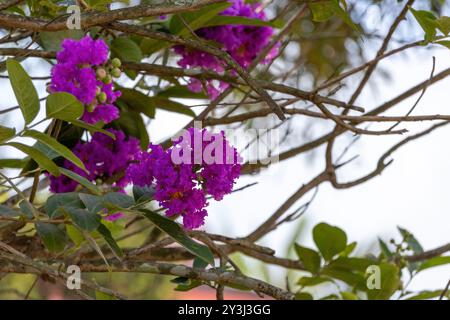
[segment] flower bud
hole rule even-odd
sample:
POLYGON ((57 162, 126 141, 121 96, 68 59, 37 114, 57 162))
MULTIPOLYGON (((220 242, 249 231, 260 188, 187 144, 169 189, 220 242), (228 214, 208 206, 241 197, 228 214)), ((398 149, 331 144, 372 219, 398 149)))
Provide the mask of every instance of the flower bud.
POLYGON ((118 68, 122 65, 121 60, 119 58, 116 58, 112 59, 111 63, 113 67, 118 68))
POLYGON ((115 68, 111 71, 111 75, 116 78, 119 78, 121 75, 121 70, 119 68, 115 68))
POLYGON ((108 84, 110 84, 112 82, 112 78, 111 75, 108 74, 102 79, 103 83, 108 84))
POLYGON ((107 96, 105 92, 102 92, 97 95, 97 99, 99 102, 100 103, 105 103, 107 99, 107 96))
POLYGON ((99 79, 104 79, 107 75, 107 73, 105 69, 103 68, 99 68, 96 70, 96 74, 99 79))
POLYGON ((93 112, 94 111, 96 106, 96 102, 95 101, 86 106, 86 110, 89 112, 93 112))

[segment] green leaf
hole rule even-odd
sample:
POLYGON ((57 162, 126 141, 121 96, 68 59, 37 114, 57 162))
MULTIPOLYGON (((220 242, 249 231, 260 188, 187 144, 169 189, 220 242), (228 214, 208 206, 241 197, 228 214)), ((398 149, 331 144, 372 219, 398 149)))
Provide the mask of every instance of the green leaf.
POLYGON ((438 44, 443 46, 449 49, 450 49, 450 40, 441 40, 433 43, 438 44))
POLYGON ((139 210, 144 214, 144 216, 152 222, 157 227, 166 233, 186 249, 193 254, 197 256, 213 266, 214 266, 214 257, 209 248, 196 242, 189 238, 180 226, 180 225, 173 221, 154 212, 144 209, 139 210))
POLYGON ((67 241, 67 237, 63 229, 62 230, 63 226, 58 225, 49 223, 37 222, 35 225, 37 232, 46 248, 51 252, 56 253, 63 251, 66 245, 67 241))
POLYGON ((39 32, 40 44, 45 50, 50 51, 58 51, 61 49, 61 45, 62 41, 69 38, 79 40, 84 36, 84 32, 81 30, 75 30, 64 30, 53 32, 39 32))
POLYGON ((423 10, 416 10, 412 8, 410 8, 410 10, 414 16, 417 21, 425 32, 425 40, 429 41, 433 41, 436 35, 436 29, 437 25, 436 22, 436 18, 431 12, 423 10))
POLYGON ((68 206, 66 207, 62 207, 62 210, 64 210, 76 225, 83 230, 88 231, 86 232, 91 232, 95 230, 99 227, 101 219, 100 215, 91 212, 85 209, 76 208, 68 206))
POLYGON ((64 213, 59 208, 66 207, 83 208, 83 204, 78 197, 78 193, 74 192, 69 192, 67 193, 60 193, 52 195, 48 198, 44 206, 45 211, 50 218, 54 218, 59 216, 64 213))
POLYGON ((312 13, 313 17, 313 21, 320 22, 324 22, 328 20, 335 15, 335 5, 334 1, 315 1, 313 2, 308 2, 308 5, 312 13))
POLYGON ((15 95, 24 118, 26 125, 30 123, 34 120, 38 113, 40 108, 40 104, 38 95, 36 89, 33 84, 30 78, 18 61, 11 59, 6 60, 6 65, 8 72, 9 78, 15 95))
POLYGON ((98 213, 104 209, 103 197, 101 196, 82 193, 79 193, 78 196, 81 200, 86 208, 88 210, 93 213, 98 213))
POLYGON ((142 53, 140 47, 133 40, 128 37, 117 37, 112 41, 111 46, 111 51, 118 57, 123 61, 126 61, 139 63, 142 59, 142 53))
POLYGON ((95 291, 95 294, 96 300, 118 300, 115 297, 105 293, 99 291, 95 291))
POLYGON ((359 300, 359 298, 356 294, 349 292, 345 291, 341 291, 340 293, 344 301, 345 300, 359 300))
POLYGON ((57 92, 49 95, 46 100, 46 114, 47 118, 51 118, 58 119, 70 122, 71 121, 77 119, 83 115, 84 109, 83 105, 76 97, 71 94, 64 92, 57 92))
POLYGON ((185 36, 190 34, 192 30, 196 30, 206 25, 208 21, 217 16, 221 12, 230 6, 230 3, 216 3, 204 7, 198 10, 190 12, 181 13, 173 16, 170 22, 169 27, 170 33, 178 35, 185 36), (188 29, 185 25, 185 23, 187 23, 189 27, 188 29))
POLYGON ((0 125, 0 142, 2 142, 11 138, 15 135, 16 131, 15 128, 11 128, 3 126, 0 125))
POLYGON ((133 89, 123 88, 119 88, 122 94, 119 100, 125 103, 130 109, 144 114, 150 118, 155 118, 155 107, 154 100, 150 97, 139 91, 133 89))
POLYGON ((82 161, 69 149, 65 146, 60 143, 55 139, 46 134, 40 132, 35 130, 27 130, 23 132, 23 136, 33 138, 42 143, 46 145, 53 150, 58 154, 71 162, 86 172, 87 171, 82 161))
POLYGON ((19 202, 19 207, 21 211, 24 215, 25 216, 30 219, 35 215, 35 210, 33 206, 28 200, 24 199, 19 202))
POLYGON ((172 86, 158 93, 158 96, 161 97, 190 99, 205 99, 207 98, 204 93, 199 93, 193 92, 186 87, 188 86, 177 85, 179 86, 172 86))
POLYGON ((3 145, 6 145, 11 146, 25 153, 38 163, 39 167, 51 173, 51 174, 55 176, 59 176, 60 175, 60 171, 57 165, 43 153, 35 148, 16 142, 10 142, 3 145))
POLYGON ((335 260, 331 261, 328 265, 328 267, 337 268, 343 269, 351 271, 356 271, 360 272, 365 273, 367 269, 370 265, 374 265, 377 262, 370 259, 353 257, 340 257, 335 260))
POLYGON ((28 162, 29 158, 22 159, 4 158, 5 159, 0 159, 0 168, 15 168, 19 169, 23 168, 26 164, 28 162))
POLYGON ((357 245, 357 242, 352 242, 346 246, 345 250, 343 250, 340 254, 341 257, 347 257, 353 252, 357 245))
POLYGON ((446 264, 450 264, 450 256, 438 256, 425 261, 422 263, 421 264, 417 271, 421 271, 434 267, 440 266, 446 264))
POLYGON ((450 32, 450 17, 444 16, 443 16, 436 20, 436 22, 437 28, 446 36, 448 36, 450 32))
POLYGON ((16 217, 21 215, 21 213, 20 212, 9 207, 4 205, 0 205, 0 216, 12 217, 16 217))
POLYGON ((133 185, 133 196, 136 203, 139 203, 151 200, 152 199, 155 192, 154 188, 148 186, 142 187, 135 185, 133 185))
POLYGON ((87 130, 92 133, 95 132, 100 132, 107 135, 113 139, 115 140, 115 135, 112 133, 97 126, 89 124, 80 120, 71 120, 69 122, 76 126, 83 128, 87 130))
POLYGON ((405 300, 424 300, 436 298, 441 296, 443 289, 442 290, 428 291, 422 291, 419 293, 415 295, 409 297, 405 300))
POLYGON ((74 180, 87 189, 93 193, 98 195, 101 194, 101 189, 95 185, 85 178, 67 169, 60 167, 59 166, 60 173, 74 180))
POLYGON ((378 238, 379 245, 382 253, 389 259, 389 258, 393 257, 393 254, 389 249, 387 245, 382 239, 378 238))
POLYGON ((156 96, 151 98, 154 102, 154 104, 156 108, 171 112, 182 114, 195 118, 196 116, 195 112, 190 108, 187 106, 182 104, 163 97, 156 96))
POLYGON ((295 250, 298 256, 305 267, 305 269, 314 274, 315 274, 319 271, 320 267, 320 256, 315 250, 304 247, 301 246, 295 243, 294 246, 295 246, 295 250))
POLYGON ((70 224, 66 224, 66 232, 69 237, 75 245, 75 246, 79 247, 85 240, 85 239, 82 233, 77 228, 70 224))
POLYGON ((119 260, 122 256, 123 258, 123 252, 122 250, 114 239, 110 231, 104 224, 100 224, 97 230, 103 237, 113 253, 114 253, 119 260))
POLYGON ((131 197, 125 194, 118 192, 110 192, 112 193, 108 193, 103 196, 103 201, 105 205, 106 208, 108 208, 108 213, 112 213, 125 209, 129 208, 135 204, 134 199, 131 197))
POLYGON ((401 282, 399 274, 399 270, 397 266, 393 264, 383 262, 379 265, 381 273, 380 275, 381 279, 381 289, 371 289, 367 290, 367 295, 369 300, 387 300, 399 289, 401 282))
POLYGON ((304 292, 299 292, 295 294, 295 300, 314 300, 312 295, 308 293, 304 292))
POLYGON ((337 227, 335 227, 325 223, 320 223, 314 227, 313 232, 313 237, 314 241, 322 255, 327 261, 331 260, 334 256, 344 250, 345 250, 347 243, 347 237, 344 231, 337 227))
POLYGON ((304 287, 314 286, 327 282, 333 282, 333 280, 331 278, 319 276, 315 277, 311 277, 305 276, 298 280, 297 284, 304 287))

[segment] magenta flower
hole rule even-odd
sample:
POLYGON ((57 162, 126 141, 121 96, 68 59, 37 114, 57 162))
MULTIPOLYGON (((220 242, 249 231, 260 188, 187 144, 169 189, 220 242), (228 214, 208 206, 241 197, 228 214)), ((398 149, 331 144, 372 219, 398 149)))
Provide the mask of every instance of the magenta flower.
POLYGON ((202 130, 191 128, 175 142, 174 146, 166 151, 160 145, 150 145, 148 152, 140 152, 134 157, 135 163, 131 164, 127 171, 127 178, 134 184, 140 186, 154 186, 156 191, 154 197, 165 210, 168 217, 181 215, 183 219, 183 224, 186 229, 194 229, 202 226, 207 215, 206 208, 208 204, 206 197, 210 195, 216 200, 221 200, 225 194, 231 193, 234 184, 239 175, 242 160, 239 156, 236 149, 230 146, 223 133, 217 134, 212 134, 205 129, 202 130))
MULTIPOLYGON (((214 41, 222 45, 223 50, 229 53, 242 67, 247 68, 264 48, 268 45, 273 34, 273 28, 266 26, 228 25, 203 28, 196 31, 196 34, 204 39, 214 41)), ((177 64, 184 68, 202 67, 202 68, 220 73, 224 71, 224 64, 216 57, 204 52, 187 48, 183 46, 175 46, 174 51, 182 57, 177 64)), ((260 4, 256 3, 251 4, 247 4, 242 0, 228 0, 233 4, 221 13, 221 15, 238 16, 255 19, 266 20, 266 16, 260 4)), ((229 86, 225 83, 212 80, 206 81, 206 90, 212 99, 216 97, 229 86)), ((191 78, 189 85, 190 90, 197 92, 202 92, 202 83, 197 79, 191 78)), ((261 63, 269 63, 277 54, 279 46, 275 46, 261 63)))
POLYGON ((67 92, 72 94, 87 107, 81 119, 87 122, 93 124, 99 121, 106 123, 113 121, 119 117, 119 111, 113 104, 120 95, 120 92, 114 92, 110 77, 106 84, 104 79, 111 76, 107 75, 108 64, 108 56, 109 50, 107 44, 102 40, 93 40, 89 35, 79 40, 65 39, 62 44, 62 50, 57 53, 57 64, 53 67, 51 83, 49 88, 50 92, 67 92))
MULTIPOLYGON (((126 170, 136 153, 140 150, 139 145, 139 141, 135 138, 127 138, 122 131, 114 130, 110 129, 109 131, 116 135, 116 140, 104 134, 98 132, 94 134, 89 142, 79 142, 72 150, 83 162, 89 173, 87 173, 67 160, 64 160, 63 166, 68 169, 93 182, 108 184, 120 191, 130 182, 125 175, 126 170)), ((77 182, 63 175, 56 177, 50 175, 50 191, 55 193, 70 192, 74 191, 78 185, 77 182)))

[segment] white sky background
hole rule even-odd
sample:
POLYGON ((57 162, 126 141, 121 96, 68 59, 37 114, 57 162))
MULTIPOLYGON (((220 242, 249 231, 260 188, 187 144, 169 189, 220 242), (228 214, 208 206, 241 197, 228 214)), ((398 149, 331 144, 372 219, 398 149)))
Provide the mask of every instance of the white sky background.
MULTIPOLYGON (((450 241, 450 150, 448 141, 450 124, 421 139, 408 144, 394 154, 394 163, 384 171, 383 175, 350 190, 336 191, 328 184, 321 185, 317 196, 309 210, 301 220, 281 227, 270 235, 262 239, 261 243, 275 248, 280 256, 285 256, 286 242, 290 241, 300 222, 306 223, 298 239, 305 245, 312 246, 311 231, 314 225, 322 221, 339 226, 346 231, 350 241, 357 241, 363 253, 372 246, 372 251, 377 253, 378 247, 374 245, 378 235, 388 242, 393 235, 397 236, 396 225, 401 226, 411 231, 426 249, 431 249, 450 241)), ((257 181, 258 185, 228 196, 219 203, 211 203, 205 230, 233 236, 243 236, 249 233, 268 217, 293 193, 304 183, 324 169, 323 148, 313 157, 308 153, 274 165, 259 175, 242 177, 237 183, 238 187, 257 181)), ((410 49, 407 54, 393 57, 382 62, 379 66, 390 71, 392 79, 388 81, 375 74, 370 80, 376 85, 376 90, 366 87, 357 103, 369 110, 392 98, 429 77, 432 63, 432 56, 436 57, 436 73, 450 66, 450 50, 433 45, 432 49, 410 49)), ((361 155, 338 176, 343 182, 363 175, 374 169, 379 156, 400 138, 391 136, 385 137, 371 136, 360 139, 347 156, 361 155)), ((413 114, 450 114, 450 79, 446 79, 430 87, 413 114)), ((157 110, 156 120, 148 127, 152 141, 158 141, 176 132, 189 120, 185 117, 157 110)), ((409 289, 435 289, 444 287, 450 276, 450 266, 431 269, 420 274, 411 284, 409 289)), ((17 104, 7 80, 0 79, 0 110, 17 104)), ((417 99, 417 95, 391 110, 388 115, 404 115, 417 99)), ((9 125, 13 122, 19 129, 23 124, 20 114, 15 112, 0 121, 9 125)), ((418 124, 400 125, 409 129, 412 134, 431 126, 431 121, 418 124)), ((42 75, 44 70, 28 61, 24 64, 31 75, 42 75)), ((274 267, 271 274, 281 286, 284 282, 284 273, 281 268, 274 267)), ((373 57, 380 41, 368 41, 366 57, 373 57)), ((327 132, 333 126, 327 122, 327 126, 313 126, 314 137, 327 132)), ((35 82, 40 90, 40 97, 45 95, 43 81, 35 82)), ((348 101, 348 92, 343 91, 336 96, 348 101)), ((374 10, 372 25, 376 29, 378 13, 374 10)), ((289 141, 292 146, 301 144, 294 135, 289 141)), ((402 28, 397 36, 401 38, 411 25, 402 28)), ((345 146, 349 140, 340 139, 337 147, 345 146)), ((293 210, 306 201, 308 197, 293 205, 293 210)), ((356 86, 358 77, 353 77, 350 84, 356 86)), ((380 126, 373 125, 371 129, 386 128, 387 124, 380 126)), ((378 31, 381 35, 386 25, 382 25, 378 31)), ((294 123, 304 124, 300 118, 294 123)), ((16 152, 2 156, 12 157, 16 152)))

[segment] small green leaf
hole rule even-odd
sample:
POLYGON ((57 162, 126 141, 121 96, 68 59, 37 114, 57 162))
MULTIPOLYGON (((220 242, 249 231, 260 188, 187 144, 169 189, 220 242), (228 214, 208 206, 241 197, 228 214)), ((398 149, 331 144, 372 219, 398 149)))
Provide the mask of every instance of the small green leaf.
POLYGON ((96 300, 118 300, 115 297, 105 293, 99 291, 95 291, 95 294, 96 300))
POLYGON ((66 121, 71 121, 77 119, 83 115, 84 109, 83 105, 76 97, 71 94, 64 92, 58 92, 50 94, 47 98, 46 103, 46 112, 47 118, 51 118, 58 119, 66 121))
POLYGON ((40 104, 38 95, 36 89, 33 84, 30 78, 18 61, 11 59, 6 60, 6 65, 8 72, 9 78, 15 95, 24 118, 26 125, 30 123, 34 120, 38 113, 40 108, 40 104))
POLYGON ((389 258, 393 257, 393 254, 389 249, 387 245, 382 239, 378 238, 379 245, 382 253, 389 259, 389 258))
POLYGON ((85 239, 82 233, 77 228, 70 224, 66 224, 66 232, 69 237, 75 245, 75 246, 79 247, 85 240, 85 239))
POLYGON ((144 114, 150 118, 155 118, 155 106, 154 101, 152 98, 137 90, 125 88, 119 88, 122 94, 118 101, 124 102, 131 110, 139 112, 144 114))
POLYGON ((433 41, 436 35, 436 29, 437 25, 436 22, 436 18, 431 12, 423 10, 416 10, 412 8, 410 8, 410 10, 414 16, 417 21, 425 32, 425 40, 429 41, 433 41))
POLYGON ((2 142, 11 138, 15 135, 16 131, 15 128, 11 128, 3 126, 0 125, 0 142, 2 142))
POLYGON ((91 232, 95 230, 99 227, 101 219, 100 215, 91 212, 85 209, 81 209, 68 206, 69 207, 62 207, 62 210, 69 215, 69 216, 76 225, 83 230, 88 231, 86 232, 91 232))
POLYGON ((196 115, 194 111, 190 108, 187 106, 182 104, 163 97, 156 96, 151 98, 156 108, 175 113, 183 114, 194 118, 196 115))
POLYGON ((333 282, 333 280, 331 278, 319 276, 315 277, 311 277, 305 276, 298 280, 297 284, 304 287, 314 286, 327 282, 333 282))
POLYGON ((108 193, 103 196, 103 201, 105 205, 109 210, 109 214, 112 211, 120 211, 120 210, 129 208, 135 204, 134 199, 131 197, 125 194, 118 192, 110 192, 112 193, 108 193))
POLYGON ((13 147, 25 153, 38 163, 39 167, 49 172, 53 175, 55 176, 59 176, 60 175, 60 171, 57 165, 50 159, 47 156, 37 149, 17 142, 10 142, 3 145, 8 145, 13 147))
POLYGON ((305 267, 305 269, 314 274, 315 274, 319 271, 320 267, 320 256, 315 250, 304 247, 301 246, 295 243, 294 246, 295 246, 295 250, 298 256, 305 267))
POLYGON ((335 255, 345 250, 347 243, 347 237, 344 231, 337 227, 335 227, 325 223, 320 223, 314 227, 313 232, 313 237, 314 241, 322 255, 327 261, 331 260, 335 255))
POLYGON ((36 230, 41 239, 45 246, 50 252, 57 253, 63 251, 66 245, 67 241, 67 237, 63 229, 62 230, 63 226, 57 225, 55 224, 39 222, 35 224, 36 230))
POLYGON ((359 300, 359 298, 356 294, 349 292, 345 291, 341 291, 340 293, 344 301, 345 300, 359 300))
POLYGON ((209 248, 196 242, 189 238, 179 225, 175 222, 154 212, 144 209, 139 210, 157 227, 166 233, 176 241, 190 252, 195 255, 199 257, 209 264, 214 265, 214 257, 209 248))
MULTIPOLYGON (((422 291, 419 293, 409 297, 405 300, 424 300, 436 298, 441 296, 441 295, 444 290, 442 288, 441 290, 429 291, 422 291)), ((448 293, 447 296, 449 295, 448 293)))
POLYGON ((33 138, 42 143, 46 145, 53 150, 58 154, 71 162, 80 168, 87 172, 87 171, 82 161, 69 149, 65 146, 60 143, 55 139, 46 134, 40 132, 35 130, 26 130, 23 134, 24 137, 29 137, 33 138))
POLYGON ((93 213, 98 213, 104 209, 103 197, 98 195, 94 195, 82 193, 79 193, 78 196, 81 200, 86 208, 88 210, 93 213))

